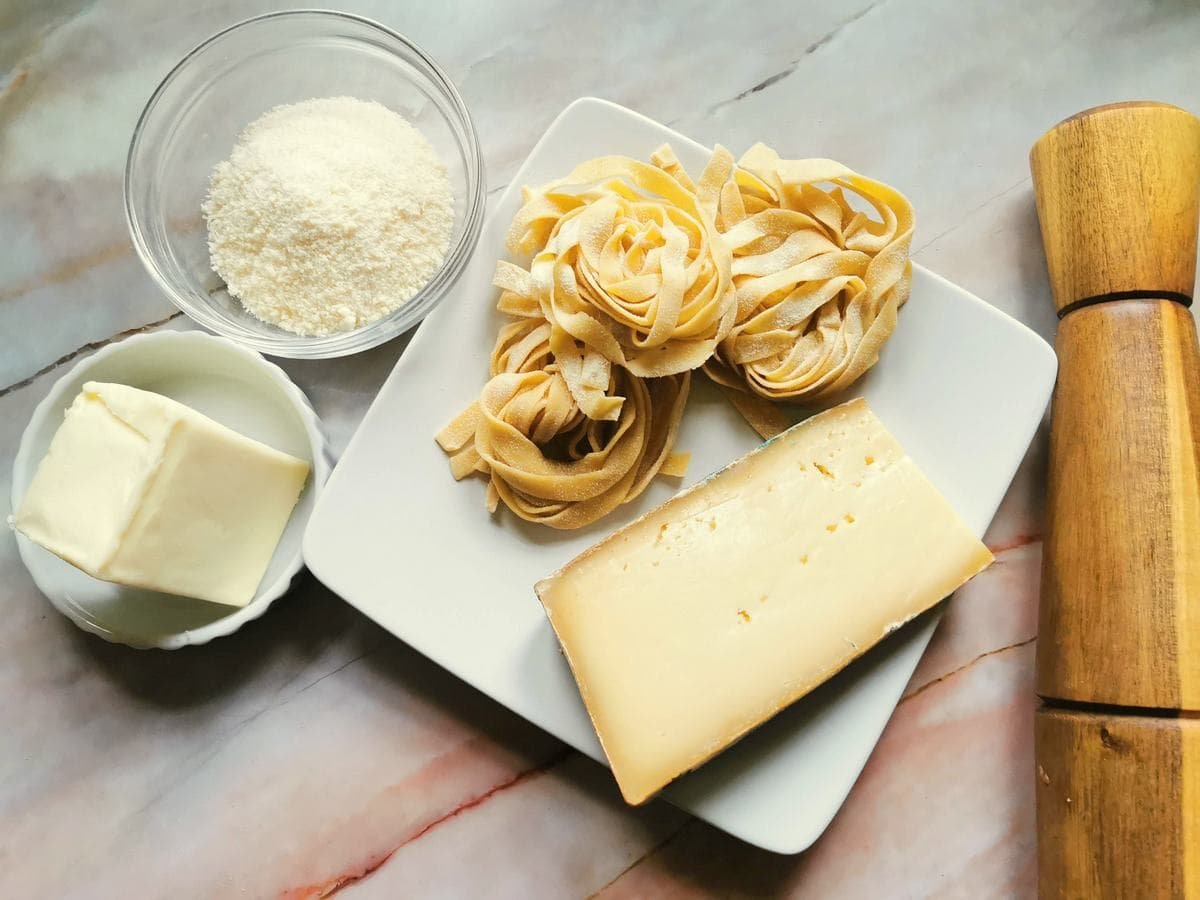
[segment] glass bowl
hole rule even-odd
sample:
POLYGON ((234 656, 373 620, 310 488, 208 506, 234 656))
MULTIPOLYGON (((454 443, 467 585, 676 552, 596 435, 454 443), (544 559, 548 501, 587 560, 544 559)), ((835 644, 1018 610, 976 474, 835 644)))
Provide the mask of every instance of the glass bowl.
POLYGON ((479 236, 485 204, 483 162, 475 129, 459 93, 438 65, 408 39, 368 19, 333 11, 297 10, 258 16, 221 31, 191 51, 165 78, 149 100, 134 131, 125 171, 125 208, 133 244, 149 272, 176 305, 204 327, 270 355, 297 358, 327 358, 363 351, 397 336, 420 322, 446 295, 465 267, 479 236), (454 223, 445 260, 424 288, 392 313, 360 329, 320 337, 298 336, 255 318, 226 289, 222 279, 211 270, 202 205, 213 166, 230 155, 240 131, 274 106, 334 95, 376 101, 404 116, 425 135, 446 164, 456 204, 454 223))

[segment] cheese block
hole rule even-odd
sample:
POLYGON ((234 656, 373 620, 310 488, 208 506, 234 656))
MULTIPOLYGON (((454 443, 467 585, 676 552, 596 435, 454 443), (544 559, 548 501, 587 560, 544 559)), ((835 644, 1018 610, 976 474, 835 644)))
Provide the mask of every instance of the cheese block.
POLYGON ((814 416, 602 541, 535 587, 568 660, 597 733, 626 801, 640 804, 680 774, 694 768, 826 680, 911 618, 933 606, 990 563, 993 557, 860 398, 814 416))
POLYGON ((253 598, 308 476, 309 463, 244 436, 165 396, 120 384, 88 382, 67 411, 13 519, 14 527, 38 544, 98 579, 235 606, 244 606, 253 598))

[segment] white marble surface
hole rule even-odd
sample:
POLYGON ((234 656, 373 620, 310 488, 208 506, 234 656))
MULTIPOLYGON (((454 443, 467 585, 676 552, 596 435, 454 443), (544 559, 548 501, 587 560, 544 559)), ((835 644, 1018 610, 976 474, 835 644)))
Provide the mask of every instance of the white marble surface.
MULTIPOLYGON (((1032 675, 1044 443, 1039 437, 988 536, 999 563, 958 595, 854 793, 822 841, 799 858, 758 852, 662 804, 628 811, 602 771, 441 671, 311 582, 234 637, 176 653, 130 651, 79 633, 39 596, 20 564, 11 537, 0 535, 4 627, 0 632, 0 897, 429 896, 556 897, 605 896, 1027 896, 1033 894, 1032 675)), ((524 1, 499 4, 347 3, 409 35, 439 59, 459 85, 480 129, 492 192, 502 188, 539 133, 573 97, 592 93, 628 105, 699 139, 740 149, 762 139, 788 155, 829 155, 902 187, 919 210, 915 258, 1050 336, 1054 327, 1025 158, 1032 141, 1053 122, 1093 103, 1152 97, 1200 110, 1200 13, 1186 0, 979 4, 942 0, 853 0, 843 3, 582 4, 524 1)), ((18 2, 0 8, 0 498, 7 508, 9 464, 28 415, 66 364, 139 329, 190 327, 157 291, 130 251, 119 196, 124 155, 136 115, 161 75, 191 46, 219 28, 276 3, 18 2)), ((402 339, 353 359, 284 364, 313 400, 340 449, 405 343, 402 339)))

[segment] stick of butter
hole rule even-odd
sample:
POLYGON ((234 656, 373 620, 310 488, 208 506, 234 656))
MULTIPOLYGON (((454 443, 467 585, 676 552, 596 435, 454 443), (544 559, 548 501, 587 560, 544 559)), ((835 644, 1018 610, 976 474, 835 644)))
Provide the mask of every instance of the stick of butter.
POLYGON ((240 607, 252 600, 307 478, 310 464, 242 435, 165 396, 119 384, 88 382, 69 408, 14 517, 13 526, 41 546, 92 576, 103 580, 240 607))
POLYGON ((936 604, 992 561, 991 555, 861 399, 812 417, 614 534, 538 584, 536 590, 559 639, 621 791, 628 803, 641 803, 679 775, 699 765, 826 680, 908 620, 936 604))

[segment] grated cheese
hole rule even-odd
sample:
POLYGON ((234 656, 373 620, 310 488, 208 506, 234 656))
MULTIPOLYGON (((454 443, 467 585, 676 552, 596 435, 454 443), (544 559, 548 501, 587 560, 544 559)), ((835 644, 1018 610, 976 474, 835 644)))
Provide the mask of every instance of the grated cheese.
POLYGON ((323 336, 359 328, 386 316, 417 294, 437 271, 445 258, 454 217, 453 198, 445 166, 425 137, 400 115, 375 102, 339 96, 276 107, 244 129, 229 158, 214 167, 202 211, 206 219, 212 269, 224 279, 229 291, 254 317, 300 335, 323 336))

